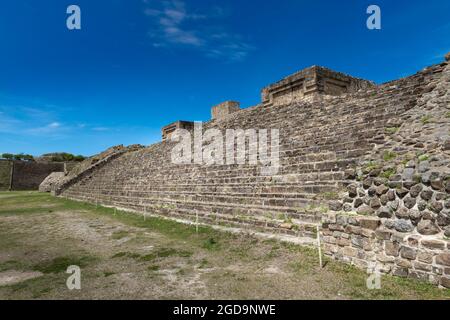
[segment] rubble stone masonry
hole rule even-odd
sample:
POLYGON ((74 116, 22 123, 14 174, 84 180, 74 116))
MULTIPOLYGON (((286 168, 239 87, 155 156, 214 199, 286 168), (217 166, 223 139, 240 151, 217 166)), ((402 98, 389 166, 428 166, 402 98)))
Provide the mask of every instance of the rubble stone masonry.
POLYGON ((422 279, 444 287, 450 287, 449 223, 450 219, 450 137, 450 67, 447 61, 427 68, 409 77, 376 86, 371 82, 354 78, 319 67, 310 68, 264 89, 262 104, 253 107, 234 111, 204 124, 202 129, 280 129, 280 169, 276 176, 261 176, 259 167, 248 165, 179 165, 171 163, 171 151, 175 144, 169 139, 145 148, 132 149, 109 156, 69 179, 55 190, 56 194, 75 199, 187 221, 195 221, 197 214, 201 223, 267 233, 294 240, 315 241, 317 226, 323 239, 325 254, 360 267, 401 276, 422 279), (309 99, 311 93, 317 98, 309 99))

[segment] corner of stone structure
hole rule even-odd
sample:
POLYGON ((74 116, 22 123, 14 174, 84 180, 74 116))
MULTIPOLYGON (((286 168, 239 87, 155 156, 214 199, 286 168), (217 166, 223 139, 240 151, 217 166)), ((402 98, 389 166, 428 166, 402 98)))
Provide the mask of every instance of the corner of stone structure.
POLYGON ((366 89, 375 86, 374 82, 350 76, 321 66, 313 65, 281 80, 262 89, 261 94, 261 99, 263 104, 279 105, 302 101, 316 101, 325 96, 336 96, 348 93, 352 93, 362 89, 366 89))
POLYGON ((448 52, 445 56, 445 61, 450 61, 450 52, 448 52))
POLYGON ((211 110, 211 116, 212 120, 219 120, 225 118, 231 114, 236 112, 240 110, 240 103, 236 101, 226 101, 212 107, 211 110))
POLYGON ((178 129, 180 129, 193 130, 194 126, 194 122, 188 121, 184 121, 180 120, 165 126, 161 129, 162 133, 162 139, 163 141, 168 140, 172 137, 173 133, 178 129))

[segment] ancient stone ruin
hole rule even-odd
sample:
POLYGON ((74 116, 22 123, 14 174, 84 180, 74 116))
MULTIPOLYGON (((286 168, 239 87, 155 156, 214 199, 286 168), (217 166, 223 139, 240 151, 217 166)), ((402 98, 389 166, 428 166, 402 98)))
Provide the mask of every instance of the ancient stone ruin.
POLYGON ((314 243, 319 229, 325 253, 334 258, 368 270, 420 279, 445 287, 450 287, 450 81, 450 68, 447 55, 446 61, 426 68, 412 76, 380 85, 319 67, 308 68, 262 90, 262 103, 254 107, 241 109, 237 102, 227 102, 212 109, 212 121, 203 124, 203 129, 280 129, 280 170, 274 176, 262 176, 257 167, 247 164, 220 165, 174 164, 171 160, 171 152, 176 143, 169 138, 177 128, 192 129, 192 122, 177 122, 163 129, 163 141, 145 148, 119 149, 81 168, 52 190, 56 195, 142 213, 152 214, 187 222, 196 221, 225 229, 236 228, 308 244, 314 243))
POLYGON ((44 162, 13 160, 4 160, 0 159, 0 190, 38 190, 39 186, 47 176, 53 172, 63 172, 66 165, 65 163, 61 163, 42 161, 44 162))

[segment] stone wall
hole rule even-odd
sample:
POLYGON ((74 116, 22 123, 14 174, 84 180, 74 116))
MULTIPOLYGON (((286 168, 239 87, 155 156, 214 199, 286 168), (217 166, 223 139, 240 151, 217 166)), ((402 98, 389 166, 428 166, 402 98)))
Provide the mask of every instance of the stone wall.
POLYGON ((161 129, 162 133, 162 140, 166 140, 171 138, 172 134, 176 132, 176 130, 181 129, 191 130, 195 127, 193 122, 185 121, 177 121, 175 122, 170 124, 166 126, 161 129))
POLYGON ((64 163, 60 163, 50 162, 49 163, 41 162, 13 161, 13 165, 12 190, 38 190, 39 186, 42 182, 50 173, 55 172, 60 172, 64 171, 64 163))
MULTIPOLYGON (((326 213, 342 216, 360 216, 377 224, 373 230, 365 225, 355 225, 372 231, 384 230, 390 237, 382 241, 396 241, 401 245, 412 247, 409 243, 397 239, 399 232, 404 240, 412 236, 417 236, 417 256, 426 246, 424 240, 438 241, 440 250, 448 250, 443 222, 438 220, 445 208, 448 192, 445 173, 448 166, 447 150, 449 101, 447 95, 449 83, 447 62, 424 69, 415 75, 379 86, 358 83, 346 93, 335 96, 325 94, 322 99, 270 102, 235 112, 226 117, 203 124, 203 129, 280 129, 280 170, 275 176, 261 176, 261 167, 249 165, 217 165, 175 164, 170 160, 174 142, 166 140, 146 148, 119 154, 89 169, 62 185, 55 193, 70 198, 188 221, 197 221, 208 224, 268 233, 294 240, 316 238, 316 227, 322 225, 322 216, 326 213), (420 183, 408 178, 414 162, 413 178, 425 165, 428 160, 430 181, 422 178, 420 183), (422 191, 432 191, 426 210, 420 211, 419 205, 422 191), (439 172, 443 187, 436 188, 434 171, 439 172), (419 230, 437 228, 434 234, 419 233, 419 230), (384 210, 395 205, 398 199, 398 211, 384 210), (409 199, 417 192, 415 205, 409 199), (407 156, 413 153, 414 157, 405 162, 407 156), (416 216, 416 212, 433 212, 416 216), (398 231, 407 225, 404 232, 398 231), (437 119, 430 120, 430 114, 437 119)), ((323 235, 327 237, 327 245, 335 245, 332 238, 351 240, 342 242, 345 251, 326 250, 331 256, 366 267, 361 261, 373 262, 376 255, 386 249, 376 248, 372 233, 364 231, 371 246, 361 247, 367 254, 353 259, 352 233, 346 221, 338 230, 331 230, 330 226, 338 224, 323 221, 323 235)), ((428 265, 433 269, 427 273, 427 280, 446 285, 445 257, 436 249, 428 265), (442 275, 434 271, 434 267, 442 269, 442 275)), ((422 261, 417 257, 411 260, 407 274, 420 271, 415 265, 422 261)), ((400 266, 393 262, 392 270, 400 266)))
POLYGON ((55 189, 56 189, 60 182, 65 176, 65 172, 53 172, 45 178, 39 186, 39 192, 50 192, 55 189))
POLYGON ((347 93, 353 93, 361 89, 366 89, 375 85, 372 82, 357 78, 322 67, 317 66, 313 66, 285 78, 278 82, 267 87, 262 90, 262 102, 265 103, 279 104, 292 103, 299 100, 310 99, 319 95, 328 95, 335 96, 347 93))
POLYGON ((11 180, 11 176, 12 162, 7 160, 0 160, 0 190, 2 191, 11 189, 10 188, 11 180))
POLYGON ((240 103, 235 101, 227 101, 212 107, 211 110, 211 117, 213 120, 216 119, 222 119, 230 115, 231 114, 240 110, 240 103))
POLYGON ((360 268, 366 269, 370 272, 377 272, 412 278, 430 282, 450 289, 450 243, 448 239, 432 237, 411 232, 399 231, 386 227, 386 220, 378 217, 371 217, 349 214, 335 214, 331 213, 323 215, 322 233, 323 237, 325 254, 338 260, 352 264, 360 268))
POLYGON ((450 94, 449 90, 450 76, 450 67, 442 63, 442 76, 440 82, 429 84, 424 93, 417 102, 417 106, 403 115, 405 121, 402 123, 393 118, 386 130, 390 138, 378 146, 354 168, 346 170, 347 190, 343 198, 335 207, 342 211, 326 218, 323 224, 326 253, 342 261, 396 275, 421 279, 450 288, 450 135, 450 94))

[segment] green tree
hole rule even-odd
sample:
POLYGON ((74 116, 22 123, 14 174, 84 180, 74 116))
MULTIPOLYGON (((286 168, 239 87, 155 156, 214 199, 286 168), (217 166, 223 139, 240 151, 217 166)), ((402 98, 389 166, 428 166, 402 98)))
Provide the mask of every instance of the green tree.
POLYGON ((12 160, 14 157, 14 155, 10 153, 4 153, 0 156, 3 158, 8 160, 12 160))

